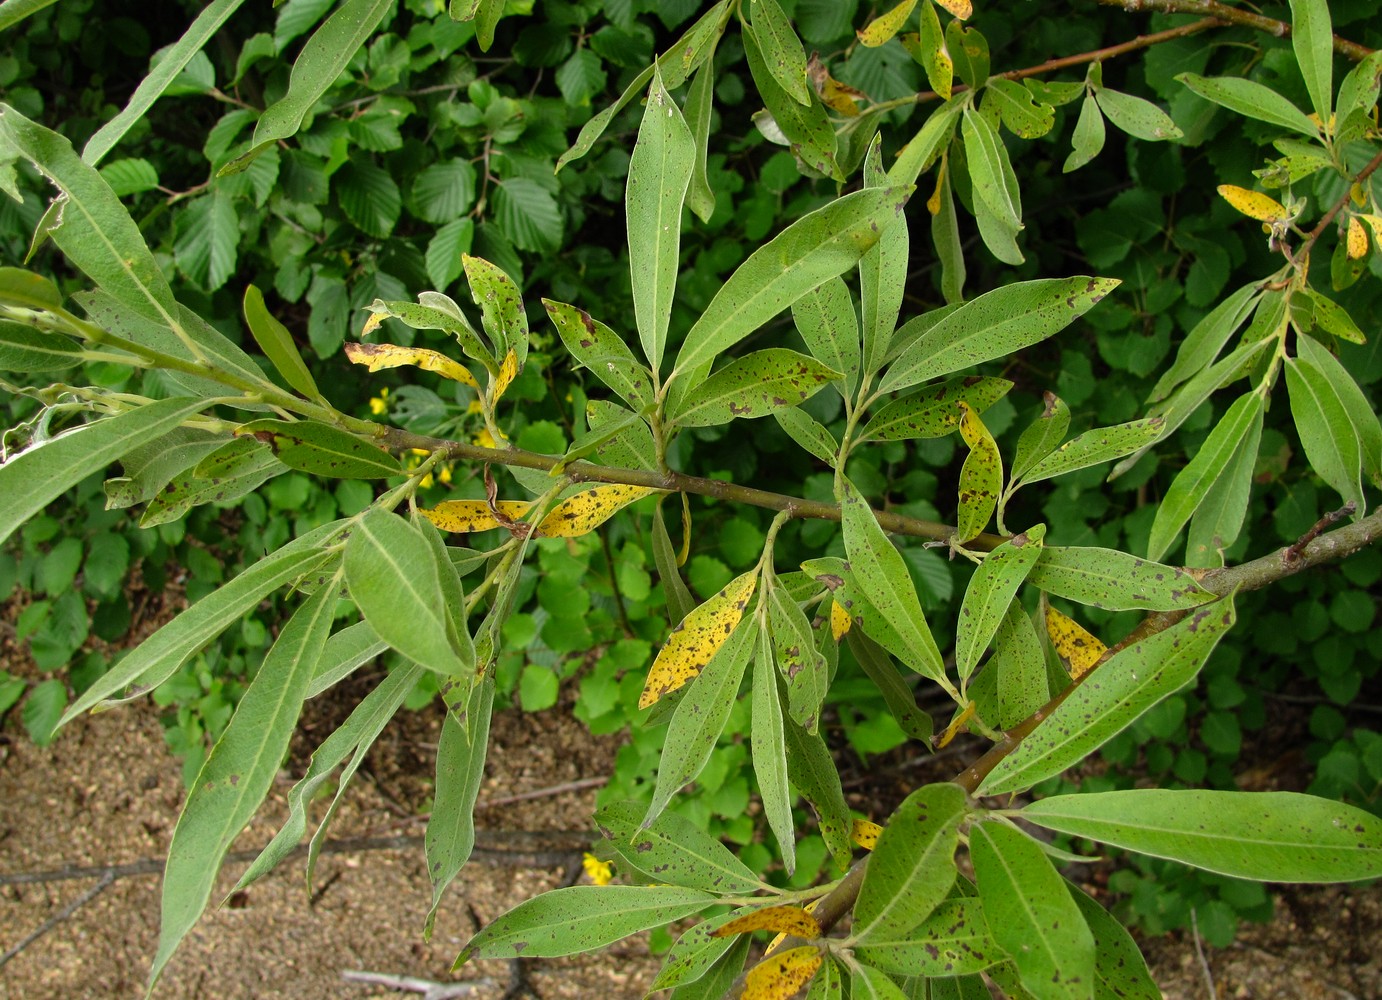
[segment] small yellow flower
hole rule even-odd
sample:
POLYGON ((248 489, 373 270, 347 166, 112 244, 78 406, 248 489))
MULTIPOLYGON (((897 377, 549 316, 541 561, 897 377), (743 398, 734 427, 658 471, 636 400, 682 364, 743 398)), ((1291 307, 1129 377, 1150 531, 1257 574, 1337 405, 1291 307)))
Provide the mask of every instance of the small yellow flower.
POLYGON ((439 471, 437 477, 442 484, 449 485, 452 481, 452 471, 450 465, 443 465, 439 471))
POLYGON ((603 886, 609 884, 613 877, 613 866, 611 862, 601 861, 587 851, 583 856, 582 866, 586 874, 596 885, 603 886))
POLYGON ((467 411, 467 415, 479 414, 483 413, 483 406, 479 400, 473 400, 468 404, 467 411))
POLYGON ((385 387, 380 390, 379 396, 370 398, 369 403, 370 410, 373 415, 378 416, 382 415, 388 410, 388 403, 389 389, 385 387))
POLYGON ((481 429, 477 435, 473 438, 474 443, 482 447, 491 448, 497 447, 495 442, 488 429, 481 429))

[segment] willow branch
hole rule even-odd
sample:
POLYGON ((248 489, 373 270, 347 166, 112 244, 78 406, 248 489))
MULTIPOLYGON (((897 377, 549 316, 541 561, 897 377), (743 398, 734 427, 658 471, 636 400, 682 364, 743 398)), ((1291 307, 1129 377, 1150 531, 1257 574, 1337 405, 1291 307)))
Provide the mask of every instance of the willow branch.
MULTIPOLYGON (((1291 37, 1291 24, 1211 0, 1098 0, 1102 5, 1118 7, 1130 13, 1147 11, 1174 14, 1191 14, 1212 18, 1225 23, 1250 28, 1284 38, 1291 37)), ((1334 51, 1354 61, 1359 61, 1371 54, 1373 50, 1334 34, 1333 39, 1334 51)))
POLYGON ((1352 179, 1354 180, 1310 233, 1294 255, 1297 259, 1303 259, 1317 241, 1352 198, 1352 188, 1366 180, 1382 166, 1382 150, 1352 179))

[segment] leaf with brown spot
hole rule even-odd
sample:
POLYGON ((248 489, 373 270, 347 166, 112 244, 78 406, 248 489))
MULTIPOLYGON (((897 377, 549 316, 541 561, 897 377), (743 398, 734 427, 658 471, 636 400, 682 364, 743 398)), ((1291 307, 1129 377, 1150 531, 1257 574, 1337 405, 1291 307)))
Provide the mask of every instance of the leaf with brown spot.
POLYGON ((823 952, 816 947, 807 945, 765 959, 747 973, 742 1000, 789 1000, 813 977, 823 961, 823 952))
POLYGON ((753 570, 734 579, 715 595, 688 614, 672 632, 653 663, 639 702, 639 709, 646 709, 654 704, 664 695, 679 688, 697 676, 734 631, 756 589, 758 580, 757 570, 753 570))
POLYGON ((768 929, 776 933, 793 935, 808 940, 820 937, 822 933, 820 925, 810 913, 800 907, 789 905, 761 907, 728 922, 713 932, 713 936, 722 937, 768 929))
POLYGON ((880 825, 869 821, 855 818, 853 822, 851 833, 852 840, 860 847, 869 851, 873 850, 883 829, 880 825))
POLYGON ((959 614, 955 650, 957 669, 962 678, 968 678, 977 666, 984 651, 993 639, 1013 597, 1040 557, 1045 533, 1045 525, 1037 525, 1017 535, 988 554, 972 576, 964 597, 959 614))
POLYGON ((877 411, 865 426, 860 439, 886 441, 913 439, 928 439, 944 437, 958 429, 961 415, 955 403, 965 401, 975 412, 982 412, 1006 395, 1013 385, 1010 380, 985 376, 954 377, 942 383, 926 386, 914 394, 890 402, 877 411))
POLYGON ((562 500, 540 524, 538 530, 538 537, 578 537, 592 531, 625 507, 658 491, 653 488, 621 484, 610 484, 595 487, 562 500))
POLYGON ((677 408, 667 414, 670 420, 683 427, 711 426, 725 423, 739 417, 754 418, 799 405, 828 383, 844 376, 809 356, 788 349, 773 348, 751 353, 731 362, 682 397, 677 408))
POLYGON ((866 47, 875 48, 881 46, 893 38, 902 27, 916 6, 917 0, 903 0, 893 8, 879 15, 865 27, 856 33, 860 43, 866 47))
POLYGON ((979 535, 991 518, 1002 488, 1003 474, 1001 457, 995 440, 973 408, 962 401, 956 404, 961 409, 960 432, 970 449, 970 453, 961 469, 959 484, 959 507, 955 540, 961 544, 979 535))
POLYGON ((389 344, 345 343, 344 348, 346 356, 352 363, 364 366, 371 372, 408 365, 412 365, 462 383, 478 390, 479 386, 471 372, 459 363, 439 352, 427 349, 389 344))
MULTIPOLYGON (((433 509, 419 509, 418 513, 429 520, 440 530, 455 533, 468 533, 489 530, 501 526, 487 502, 483 500, 442 501, 433 509)), ((495 506, 502 515, 516 522, 526 515, 532 506, 529 501, 498 501, 495 506)))
POLYGON ((490 405, 492 406, 497 403, 518 373, 519 364, 515 352, 510 350, 501 364, 498 373, 491 382, 490 391, 490 405))
POLYGON ((1107 649, 1106 645, 1076 622, 1048 604, 1045 610, 1045 618, 1048 635, 1055 651, 1061 658, 1072 678, 1077 679, 1099 662, 1107 649))
POLYGON ((837 642, 848 633, 852 624, 852 620, 847 610, 837 601, 832 599, 830 603, 830 617, 832 636, 837 642))
POLYGON ((521 293, 514 281, 503 269, 488 261, 467 254, 462 256, 462 262, 475 304, 481 308, 482 325, 498 356, 515 355, 515 374, 523 367, 528 351, 529 331, 521 293))

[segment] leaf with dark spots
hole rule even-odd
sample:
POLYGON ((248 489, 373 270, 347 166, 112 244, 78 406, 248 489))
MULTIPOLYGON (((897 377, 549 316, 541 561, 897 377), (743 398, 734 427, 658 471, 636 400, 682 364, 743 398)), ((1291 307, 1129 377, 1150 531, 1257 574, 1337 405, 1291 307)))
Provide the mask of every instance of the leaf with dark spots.
POLYGON ((829 382, 842 377, 840 373, 809 357, 787 349, 774 348, 752 353, 735 360, 683 395, 678 408, 669 412, 670 419, 683 427, 709 426, 740 417, 759 417, 804 401, 829 382))

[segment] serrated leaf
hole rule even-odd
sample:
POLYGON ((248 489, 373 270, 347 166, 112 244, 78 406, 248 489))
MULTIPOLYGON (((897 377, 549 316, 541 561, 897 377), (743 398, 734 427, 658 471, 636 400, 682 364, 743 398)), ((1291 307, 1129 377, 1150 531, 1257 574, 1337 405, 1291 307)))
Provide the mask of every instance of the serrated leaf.
POLYGON ((1166 419, 1160 415, 1136 420, 1123 424, 1089 430, 1078 435, 1032 465, 1020 478, 1023 485, 1038 482, 1112 460, 1146 448, 1168 432, 1166 419))
POLYGON ((789 1000, 813 977, 823 961, 824 954, 818 947, 807 945, 766 957, 746 975, 742 1000, 789 1000))
POLYGON ((1319 132, 1315 125, 1287 99, 1268 87, 1247 79, 1228 77, 1207 78, 1194 73, 1182 73, 1175 78, 1195 93, 1209 101, 1245 116, 1300 133, 1311 139, 1319 140, 1319 132))
POLYGON ((800 104, 809 106, 812 102, 812 95, 807 83, 807 62, 805 52, 790 21, 776 0, 752 0, 751 23, 767 69, 784 92, 800 104))
MULTIPOLYGON (((884 392, 895 391, 1009 354, 1038 342, 1059 331, 1096 304, 1120 282, 1116 279, 1085 277, 1043 279, 1009 284, 973 299, 950 312, 914 340, 889 367, 878 388, 884 392)), ((905 323, 896 336, 901 341, 907 334, 907 327, 923 317, 905 323)))
POLYGON ((1290 792, 1245 793, 1233 791, 1140 789, 1047 798, 1024 808, 1023 816, 1037 825, 1149 855, 1176 860, 1206 870, 1234 877, 1276 882, 1328 882, 1368 880, 1382 874, 1382 820, 1355 807, 1327 799, 1290 792))
POLYGON ((1045 548, 1028 578, 1030 584, 1045 592, 1088 606, 1113 611, 1140 609, 1160 611, 1185 610, 1213 600, 1215 595, 1201 588, 1192 575, 1183 569, 1141 559, 1122 551, 1095 547, 1053 547, 1045 548))
POLYGON ((643 826, 644 807, 640 802, 613 802, 597 810, 594 819, 597 828, 629 866, 658 882, 697 889, 722 895, 751 895, 764 885, 726 846, 690 821, 674 813, 663 813, 649 826, 643 826))
POLYGON ((927 918, 949 893, 957 874, 953 859, 958 842, 959 825, 966 815, 966 795, 959 786, 949 783, 928 785, 910 794, 891 817, 872 852, 855 907, 854 935, 862 944, 874 937, 885 939, 903 935, 927 918))
POLYGON ((1055 608, 1048 605, 1044 608, 1047 633, 1054 651, 1065 664, 1072 679, 1077 679, 1098 664, 1107 650, 1106 645, 1076 622, 1055 608))
POLYGON ((291 468, 319 475, 345 479, 384 478, 400 474, 402 469, 397 460, 378 446, 336 426, 309 420, 287 421, 265 418, 240 425, 236 430, 236 436, 252 436, 268 445, 280 462, 291 468))
POLYGON ((494 213, 493 218, 498 227, 517 249, 538 253, 552 253, 561 246, 564 233, 564 216, 554 196, 538 182, 525 177, 513 177, 491 188, 494 213))
POLYGON ((391 235, 402 211, 402 196, 390 172, 368 161, 358 160, 347 164, 335 174, 333 185, 342 210, 350 221, 366 235, 382 239, 391 235))
POLYGON ((715 895, 691 889, 667 886, 608 886, 574 886, 549 891, 526 901, 485 926, 458 955, 454 968, 473 958, 559 957, 598 949, 637 932, 686 917, 717 901, 715 895))
POLYGON ((985 778, 975 794, 994 795, 1027 788, 1080 762, 1166 696, 1192 681, 1220 638, 1235 622, 1232 600, 1227 598, 1194 610, 1177 623, 1118 652, 1074 688, 1032 733, 985 778))
POLYGON ((672 632, 653 663, 639 702, 639 709, 648 708, 669 692, 676 690, 700 674, 738 625, 745 609, 757 586, 757 570, 752 570, 734 579, 715 595, 688 614, 672 632))
POLYGON ((262 294, 256 286, 248 285, 244 294, 243 307, 246 321, 256 342, 288 384, 309 399, 321 400, 322 396, 288 329, 268 312, 262 294))
POLYGON ((841 377, 841 373, 830 369, 811 357, 784 348, 771 348, 751 353, 735 360, 710 376, 683 397, 677 407, 669 408, 668 419, 683 427, 714 426, 739 418, 750 419, 799 405, 828 383, 841 377))
POLYGON ((970 450, 961 470, 959 482, 959 507, 955 540, 960 543, 970 540, 982 532, 992 516, 1002 489, 1003 477, 1001 457, 995 440, 975 411, 965 402, 961 401, 956 404, 961 411, 960 432, 970 450))
POLYGON ((107 164, 100 169, 100 173, 116 194, 122 198, 157 188, 159 180, 156 168, 146 160, 139 158, 124 158, 107 164))
POLYGON ((795 825, 791 811, 792 799, 789 789, 783 718, 777 675, 774 667, 771 646, 767 632, 761 632, 753 666, 750 737, 753 767, 766 817, 776 839, 788 874, 795 872, 795 825))
POLYGON ((409 202, 410 211, 424 221, 439 225, 456 221, 471 209, 475 200, 476 168, 467 160, 458 158, 436 163, 422 170, 413 180, 409 202))
POLYGON ((1018 589, 1042 555, 1045 525, 1036 525, 1025 532, 1017 534, 988 554, 972 576, 964 597, 959 614, 956 643, 956 663, 960 676, 965 679, 972 674, 984 651, 992 640, 1018 589))
POLYGON ((475 229, 473 219, 465 217, 449 222, 439 228, 428 244, 425 256, 425 264, 428 277, 437 288, 448 288, 463 272, 463 258, 472 249, 475 229))
POLYGON ((1041 1000, 1088 1000, 1094 988, 1095 941, 1066 885, 1040 847, 1030 836, 998 823, 976 823, 970 830, 970 850, 987 924, 996 942, 1010 955, 1020 974, 1023 985, 1041 1000))
POLYGON ((1354 520, 1366 513, 1366 501, 1362 488, 1363 462, 1358 431, 1355 427, 1347 409, 1329 380, 1309 361, 1302 357, 1286 359, 1286 372, 1292 416, 1306 455, 1314 472, 1345 499, 1355 503, 1354 520))

